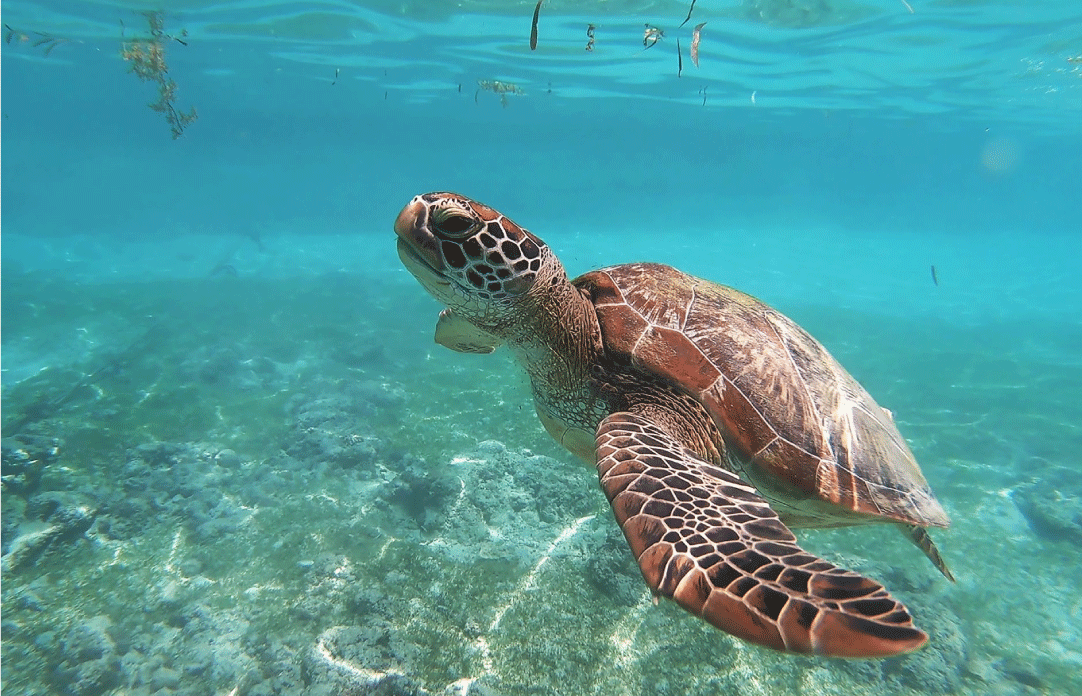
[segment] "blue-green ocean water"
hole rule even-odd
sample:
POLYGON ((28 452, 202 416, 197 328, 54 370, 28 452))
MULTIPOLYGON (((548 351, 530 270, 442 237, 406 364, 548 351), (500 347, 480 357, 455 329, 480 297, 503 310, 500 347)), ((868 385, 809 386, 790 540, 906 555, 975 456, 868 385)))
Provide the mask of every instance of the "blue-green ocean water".
POLYGON ((536 51, 529 48, 532 2, 185 2, 5 2, 2 87, 3 688, 23 694, 1082 694, 1082 358, 1082 11, 1076 2, 698 1, 686 26, 689 2, 547 0, 540 10, 536 51), (731 638, 666 603, 654 606, 592 472, 550 441, 533 414, 527 382, 503 351, 487 357, 452 354, 431 342, 438 306, 398 263, 391 223, 413 194, 453 189, 496 207, 548 242, 573 275, 614 262, 657 260, 758 296, 804 325, 892 412, 954 524, 934 537, 958 580, 951 585, 889 527, 801 533, 801 542, 826 558, 884 582, 932 638, 923 652, 888 660, 844 662, 774 654, 731 638), (121 50, 162 47, 176 111, 199 115, 173 140, 155 82, 139 81, 121 50), (689 55, 693 27, 703 21, 698 66, 689 55), (164 10, 157 45, 144 13, 164 10), (495 94, 478 81, 513 83, 520 93, 495 94), (658 44, 643 48, 645 24, 665 31, 658 44))

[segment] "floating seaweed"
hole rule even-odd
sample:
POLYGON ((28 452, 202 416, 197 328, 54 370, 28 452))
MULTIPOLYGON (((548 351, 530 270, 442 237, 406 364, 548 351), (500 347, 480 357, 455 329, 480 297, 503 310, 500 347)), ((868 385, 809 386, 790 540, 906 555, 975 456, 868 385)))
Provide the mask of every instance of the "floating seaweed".
POLYGON ((539 14, 543 0, 538 0, 533 13, 531 29, 530 44, 531 50, 536 50, 538 35, 538 26, 539 14))
MULTIPOLYGON (((187 112, 178 111, 176 104, 177 83, 168 74, 165 49, 169 41, 174 41, 186 46, 187 42, 164 31, 164 14, 159 11, 143 13, 148 23, 149 37, 140 37, 122 43, 121 56, 129 65, 129 71, 135 74, 142 81, 153 82, 158 85, 159 93, 158 99, 147 106, 154 111, 163 114, 170 127, 173 139, 179 138, 187 127, 198 118, 194 106, 187 112)), ((187 37, 187 31, 183 30, 181 36, 187 37)))
POLYGON ((481 89, 499 94, 511 94, 522 95, 526 93, 519 87, 513 83, 496 80, 478 80, 478 85, 481 89))
MULTIPOLYGON (((477 84, 479 88, 478 93, 481 90, 489 91, 499 95, 501 99, 501 105, 505 107, 508 105, 507 98, 507 94, 524 95, 525 93, 522 89, 513 83, 496 80, 478 80, 477 84)), ((475 94, 475 103, 477 99, 477 94, 475 94)))
POLYGON ((689 9, 687 16, 679 26, 682 27, 690 20, 693 11, 697 0, 692 0, 689 9))
POLYGON ((706 25, 706 21, 695 26, 693 32, 690 50, 690 55, 695 66, 699 67, 699 47, 701 39, 701 34, 702 28, 706 25))

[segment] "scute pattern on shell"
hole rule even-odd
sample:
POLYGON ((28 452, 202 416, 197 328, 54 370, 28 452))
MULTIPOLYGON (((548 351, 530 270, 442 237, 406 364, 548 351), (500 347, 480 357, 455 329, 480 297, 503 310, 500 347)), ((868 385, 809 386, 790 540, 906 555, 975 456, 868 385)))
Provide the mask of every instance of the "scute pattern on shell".
POLYGON ((911 452, 886 413, 816 340, 787 318, 749 295, 687 275, 660 264, 630 264, 595 271, 573 281, 592 295, 609 357, 662 380, 701 401, 724 434, 726 446, 756 479, 801 492, 854 513, 925 526, 946 526, 947 518, 922 475, 911 452))

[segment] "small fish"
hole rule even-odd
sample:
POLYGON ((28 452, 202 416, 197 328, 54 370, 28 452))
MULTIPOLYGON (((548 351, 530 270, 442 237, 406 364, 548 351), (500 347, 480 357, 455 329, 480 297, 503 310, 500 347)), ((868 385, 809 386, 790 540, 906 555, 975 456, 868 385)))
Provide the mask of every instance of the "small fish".
POLYGON ((538 0, 534 10, 532 21, 530 41, 530 46, 531 50, 536 50, 538 35, 538 25, 539 13, 543 0, 538 0))
MULTIPOLYGON (((46 33, 38 32, 34 32, 39 38, 34 41, 32 45, 35 48, 44 46, 44 55, 47 56, 59 45, 68 41, 68 39, 55 37, 46 33)), ((26 40, 29 40, 29 37, 22 37, 26 40)))
POLYGON ((335 73, 334 79, 331 84, 332 86, 336 84, 338 78, 340 73, 340 69, 336 68, 335 73))
POLYGON ((656 44, 660 39, 664 37, 664 32, 660 29, 649 24, 646 23, 644 33, 643 44, 645 48, 649 48, 656 44))
POLYGON ((936 267, 933 265, 931 265, 931 274, 933 282, 936 287, 939 285, 936 267))
POLYGON ((702 104, 705 108, 707 96, 707 87, 705 86, 700 90, 700 92, 702 94, 703 100, 702 104))
POLYGON ((586 51, 591 52, 594 50, 594 46, 595 38, 594 34, 596 27, 592 23, 588 25, 587 31, 588 41, 585 48, 586 51))
POLYGON ((679 26, 682 27, 690 20, 693 10, 695 6, 696 0, 692 0, 687 17, 685 19, 679 26))
POLYGON ((210 273, 210 277, 215 277, 219 275, 227 275, 233 277, 238 277, 238 273, 234 266, 224 263, 220 263, 213 268, 210 273))
POLYGON ((706 21, 695 26, 692 36, 692 40, 690 50, 690 55, 695 66, 699 67, 699 47, 701 39, 701 30, 706 25, 706 21))
POLYGON ((679 36, 676 43, 678 56, 678 78, 682 76, 682 57, 680 41, 679 36))

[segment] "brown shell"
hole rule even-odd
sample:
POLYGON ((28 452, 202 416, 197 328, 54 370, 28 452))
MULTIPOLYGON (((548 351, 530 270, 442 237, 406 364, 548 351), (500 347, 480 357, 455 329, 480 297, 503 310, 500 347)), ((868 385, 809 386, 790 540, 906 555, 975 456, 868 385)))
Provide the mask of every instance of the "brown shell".
POLYGON ((593 271, 573 281, 592 295, 609 359, 655 376, 696 398, 707 409, 723 435, 730 460, 772 502, 782 519, 792 526, 826 526, 852 523, 865 515, 925 526, 947 526, 948 518, 931 491, 907 445, 888 414, 814 338, 782 314, 750 296, 658 264, 630 264, 593 271))

